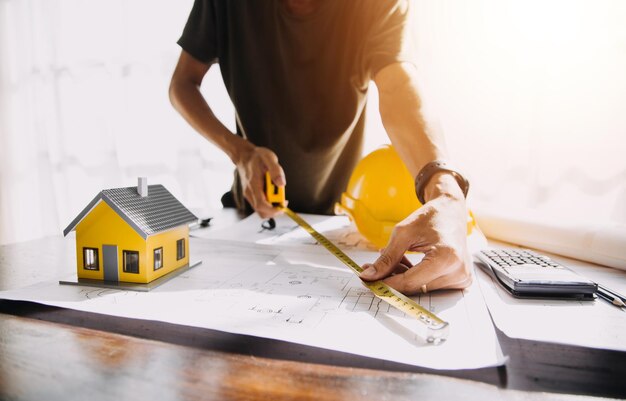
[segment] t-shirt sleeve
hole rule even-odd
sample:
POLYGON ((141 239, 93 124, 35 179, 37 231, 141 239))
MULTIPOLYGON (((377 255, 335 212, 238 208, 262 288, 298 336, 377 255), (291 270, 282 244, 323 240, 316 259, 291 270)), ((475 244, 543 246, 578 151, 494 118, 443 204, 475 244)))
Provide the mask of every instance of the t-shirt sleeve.
POLYGON ((218 57, 217 40, 217 30, 215 14, 215 5, 213 0, 195 0, 194 4, 185 27, 182 35, 177 42, 181 48, 198 60, 207 63, 212 63, 216 61, 218 57))
POLYGON ((369 73, 370 78, 373 79, 380 70, 388 65, 398 62, 409 62, 414 63, 413 59, 409 20, 409 0, 377 0, 378 7, 374 16, 372 25, 369 31, 364 51, 366 67, 369 73))

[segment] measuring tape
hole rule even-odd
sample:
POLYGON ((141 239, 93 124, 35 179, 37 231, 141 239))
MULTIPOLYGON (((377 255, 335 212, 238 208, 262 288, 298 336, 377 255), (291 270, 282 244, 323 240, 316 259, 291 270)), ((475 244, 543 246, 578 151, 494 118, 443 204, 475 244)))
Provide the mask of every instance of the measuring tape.
MULTIPOLYGON (((421 333, 428 343, 440 344, 447 338, 449 331, 449 324, 411 299, 386 284, 380 280, 370 282, 363 281, 363 285, 371 290, 375 296, 406 314, 415 318, 422 323, 421 327, 425 330, 421 333)), ((266 172, 266 195, 269 203, 281 210, 297 224, 306 231, 332 254, 358 275, 364 270, 333 243, 316 230, 296 213, 286 206, 285 188, 276 186, 272 183, 270 175, 266 172)))

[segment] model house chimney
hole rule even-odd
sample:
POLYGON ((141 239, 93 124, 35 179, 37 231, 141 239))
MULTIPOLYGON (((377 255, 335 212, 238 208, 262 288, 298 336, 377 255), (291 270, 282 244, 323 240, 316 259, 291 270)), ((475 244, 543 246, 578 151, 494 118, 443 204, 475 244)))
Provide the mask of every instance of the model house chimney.
POLYGON ((142 197, 146 197, 148 196, 148 192, 147 177, 139 177, 138 180, 137 193, 142 197))

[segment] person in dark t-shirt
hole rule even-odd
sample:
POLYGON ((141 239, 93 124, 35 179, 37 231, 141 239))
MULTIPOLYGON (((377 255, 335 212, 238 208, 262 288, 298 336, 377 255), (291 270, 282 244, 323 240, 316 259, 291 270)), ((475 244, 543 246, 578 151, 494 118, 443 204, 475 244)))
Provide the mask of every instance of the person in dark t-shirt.
POLYGON ((438 167, 433 161, 445 159, 442 139, 429 132, 420 112, 420 101, 416 83, 416 69, 409 52, 408 19, 409 0, 196 0, 178 44, 183 48, 170 85, 170 98, 174 106, 199 133, 226 153, 237 167, 232 192, 232 203, 242 210, 253 210, 266 219, 278 213, 265 199, 262 180, 267 171, 276 185, 285 186, 290 208, 300 212, 329 214, 348 182, 351 173, 361 155, 368 84, 374 80, 379 90, 381 118, 393 145, 413 176, 429 176, 420 187, 425 205, 396 226, 388 245, 374 263, 364 265, 363 280, 383 279, 394 288, 408 294, 446 288, 465 288, 471 283, 470 264, 466 241, 466 210, 463 184, 458 174, 438 167), (199 90, 203 78, 211 66, 219 64, 224 83, 235 108, 237 133, 233 134, 214 115, 199 90), (425 259, 413 267, 403 255, 408 250, 425 252, 425 259))

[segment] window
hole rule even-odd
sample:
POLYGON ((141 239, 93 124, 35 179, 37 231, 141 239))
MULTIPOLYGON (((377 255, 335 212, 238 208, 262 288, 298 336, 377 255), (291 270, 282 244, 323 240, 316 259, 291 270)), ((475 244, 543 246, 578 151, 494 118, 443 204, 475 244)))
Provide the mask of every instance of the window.
POLYGON ((185 240, 183 239, 179 239, 177 242, 177 260, 183 259, 185 256, 185 240))
POLYGON ((154 269, 155 271, 163 267, 163 248, 162 247, 154 249, 154 269))
POLYGON ((99 266, 98 249, 96 248, 87 248, 83 248, 83 252, 84 270, 99 270, 99 266))
POLYGON ((134 273, 139 274, 139 252, 135 251, 131 251, 123 250, 123 271, 127 273, 134 273))

